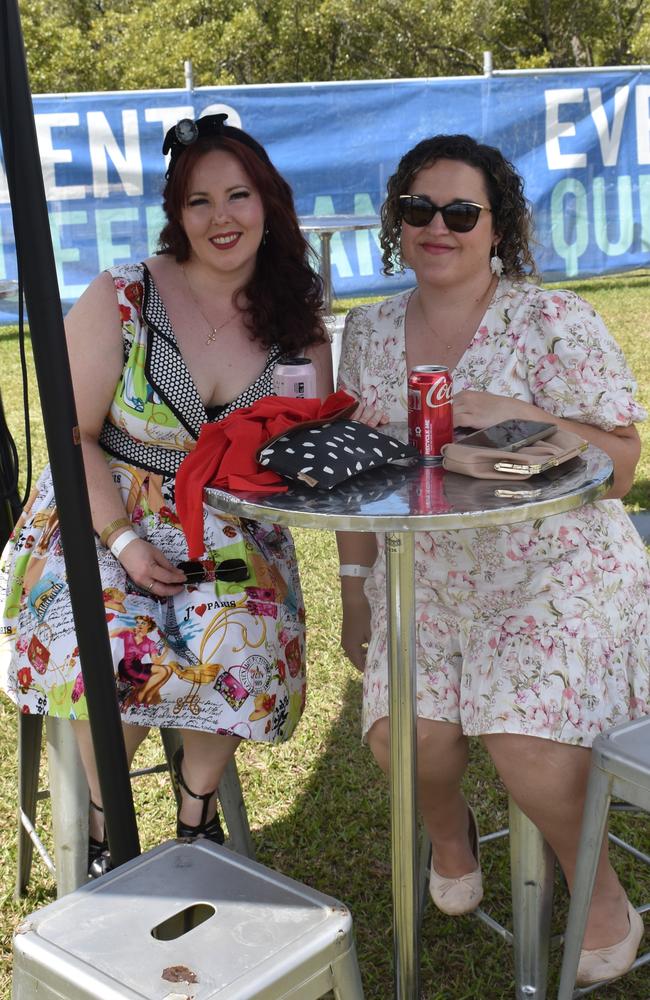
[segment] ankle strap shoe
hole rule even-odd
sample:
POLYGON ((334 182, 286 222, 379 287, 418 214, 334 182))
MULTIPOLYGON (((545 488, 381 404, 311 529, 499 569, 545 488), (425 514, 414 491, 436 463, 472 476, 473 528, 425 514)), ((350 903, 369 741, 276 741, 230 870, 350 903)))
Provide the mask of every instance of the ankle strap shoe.
POLYGON ((225 839, 217 808, 209 821, 207 817, 210 799, 214 796, 216 790, 203 794, 198 794, 192 791, 185 782, 182 770, 182 762, 185 754, 181 746, 173 755, 171 773, 172 784, 177 804, 177 837, 184 839, 195 839, 201 837, 218 844, 223 844, 225 839), (202 812, 199 824, 192 826, 183 822, 180 818, 180 813, 182 805, 182 790, 191 797, 202 802, 202 812))
MULTIPOLYGON (((113 867, 106 837, 105 835, 101 842, 90 836, 88 837, 88 875, 90 879, 97 879, 111 871, 113 867)), ((98 812, 103 814, 103 808, 94 803, 91 798, 90 806, 98 812)))

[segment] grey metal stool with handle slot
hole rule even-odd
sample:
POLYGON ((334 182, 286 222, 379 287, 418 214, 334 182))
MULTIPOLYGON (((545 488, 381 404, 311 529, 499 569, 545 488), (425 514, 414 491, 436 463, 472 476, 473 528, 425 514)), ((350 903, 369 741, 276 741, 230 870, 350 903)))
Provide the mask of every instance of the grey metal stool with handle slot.
MULTIPOLYGON (((551 925, 555 863, 555 856, 536 827, 517 806, 513 800, 509 798, 509 828, 479 837, 481 845, 509 836, 513 930, 509 931, 480 907, 472 914, 512 946, 514 951, 515 983, 514 997, 518 1000, 545 1000, 547 994, 549 949, 551 944, 551 925)), ((421 914, 428 899, 428 869, 430 862, 430 843, 427 835, 423 833, 420 846, 421 914)))
MULTIPOLYGON (((585 805, 575 878, 565 935, 564 954, 558 1000, 571 1000, 592 991, 596 986, 574 989, 579 960, 601 847, 612 797, 617 797, 645 812, 650 812, 650 715, 640 719, 625 723, 596 738, 592 747, 591 769, 585 805)), ((650 856, 634 849, 611 835, 610 839, 642 861, 650 865, 650 856)), ((636 969, 650 961, 650 951, 636 959, 632 969, 636 969)), ((650 911, 650 903, 639 908, 640 913, 650 911)))
POLYGON ((14 936, 13 1000, 150 1000, 304 1000, 315 1000, 332 989, 337 1000, 364 1000, 349 911, 342 903, 224 848, 204 840, 188 843, 181 841, 165 843, 26 918, 14 936))
MULTIPOLYGON (((58 897, 70 892, 87 881, 88 823, 89 793, 72 727, 66 719, 45 716, 49 781, 49 789, 38 790, 43 724, 43 716, 18 714, 18 846, 16 895, 25 895, 30 876, 34 847, 56 879, 58 897), (54 861, 50 858, 35 829, 37 801, 49 796, 51 800, 54 847, 54 861)), ((219 786, 218 793, 229 836, 229 847, 253 859, 254 848, 236 765, 233 758, 229 763, 219 786)), ((179 731, 167 728, 160 731, 167 762, 131 772, 134 777, 168 770, 174 752, 182 744, 179 731)))

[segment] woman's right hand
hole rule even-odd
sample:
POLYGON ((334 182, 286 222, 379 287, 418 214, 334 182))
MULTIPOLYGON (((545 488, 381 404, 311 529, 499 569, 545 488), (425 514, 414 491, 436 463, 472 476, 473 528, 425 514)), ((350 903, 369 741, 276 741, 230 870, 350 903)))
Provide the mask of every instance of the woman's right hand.
POLYGON ((144 592, 148 592, 157 597, 166 597, 174 595, 180 592, 186 580, 185 574, 170 562, 166 557, 157 547, 143 539, 139 538, 130 542, 120 554, 119 561, 133 582, 144 592))
POLYGON ((370 607, 362 586, 362 581, 356 580, 347 580, 342 595, 342 605, 343 615, 341 637, 341 647, 354 666, 361 672, 365 670, 367 648, 371 633, 370 620, 370 607))
POLYGON ((389 422, 388 416, 382 411, 360 400, 356 408, 351 415, 350 419, 361 422, 371 427, 376 427, 384 425, 389 422))

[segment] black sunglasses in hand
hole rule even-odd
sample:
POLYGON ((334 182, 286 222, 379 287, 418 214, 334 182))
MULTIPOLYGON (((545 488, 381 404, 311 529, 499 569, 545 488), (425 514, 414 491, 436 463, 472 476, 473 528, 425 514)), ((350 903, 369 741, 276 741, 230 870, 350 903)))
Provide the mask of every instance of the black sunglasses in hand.
POLYGON ((409 194, 399 195, 399 215, 404 222, 413 227, 422 228, 431 222, 436 214, 440 212, 445 226, 452 232, 463 233, 470 232, 477 224, 481 211, 492 211, 489 207, 469 201, 455 200, 443 206, 438 206, 425 195, 409 194))
POLYGON ((192 560, 179 563, 178 568, 185 572, 187 584, 197 584, 204 581, 212 574, 215 580, 226 582, 242 582, 250 577, 250 572, 245 561, 240 559, 227 559, 209 569, 199 560, 192 560))

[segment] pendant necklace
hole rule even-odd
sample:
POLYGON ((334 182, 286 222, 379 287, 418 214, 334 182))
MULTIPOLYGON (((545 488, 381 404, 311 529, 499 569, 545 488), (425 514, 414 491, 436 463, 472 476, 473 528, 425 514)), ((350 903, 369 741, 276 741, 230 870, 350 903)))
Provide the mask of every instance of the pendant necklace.
MULTIPOLYGON (((420 295, 418 293, 418 305, 422 316, 426 325, 437 338, 443 348, 448 351, 457 346, 454 341, 463 331, 465 324, 455 331, 453 343, 445 343, 437 330, 430 322, 425 314, 420 295)), ((493 279, 489 284, 486 291, 477 302, 474 308, 481 305, 485 299, 489 296, 491 297, 494 285, 493 279)))
MULTIPOLYGON (((444 350, 449 351, 454 347, 454 342, 450 343, 444 343, 441 336, 436 329, 430 322, 427 317, 422 304, 421 297, 418 292, 418 297, 417 301, 419 309, 426 326, 435 336, 444 350)), ((456 335, 460 333, 462 329, 462 327, 455 331, 456 335)))
POLYGON ((215 327, 210 323, 202 309, 192 289, 185 267, 181 263, 181 266, 190 295, 196 307, 209 329, 210 333, 205 341, 206 346, 216 342, 218 332, 226 326, 231 321, 239 315, 239 310, 236 310, 231 314, 221 323, 215 327))

